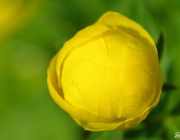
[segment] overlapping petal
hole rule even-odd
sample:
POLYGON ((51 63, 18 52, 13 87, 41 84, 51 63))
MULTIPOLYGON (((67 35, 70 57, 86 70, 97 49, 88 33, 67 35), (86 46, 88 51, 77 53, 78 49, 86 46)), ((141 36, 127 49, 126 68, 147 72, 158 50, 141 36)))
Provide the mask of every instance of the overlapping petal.
POLYGON ((70 114, 75 121, 86 129, 94 131, 106 130, 125 129, 132 127, 144 120, 151 110, 158 104, 161 92, 163 80, 162 73, 158 63, 157 51, 154 42, 148 33, 139 25, 133 21, 115 12, 108 12, 101 17, 96 23, 78 32, 73 38, 66 42, 62 48, 52 60, 48 70, 48 86, 52 97, 59 106, 70 114))

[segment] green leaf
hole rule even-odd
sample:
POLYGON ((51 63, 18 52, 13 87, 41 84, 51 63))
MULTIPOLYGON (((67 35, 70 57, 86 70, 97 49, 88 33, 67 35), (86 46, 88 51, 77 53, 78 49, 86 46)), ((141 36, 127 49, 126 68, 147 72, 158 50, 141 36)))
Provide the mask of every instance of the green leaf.
POLYGON ((121 130, 117 131, 106 131, 96 132, 92 132, 92 133, 87 140, 122 140, 123 138, 123 131, 121 130))
POLYGON ((125 130, 125 131, 124 135, 123 140, 161 140, 161 133, 163 132, 162 127, 163 126, 158 123, 146 123, 144 120, 143 122, 133 128, 125 130))
POLYGON ((180 116, 178 115, 179 116, 170 117, 166 118, 165 122, 164 123, 164 127, 165 125, 166 131, 167 131, 165 135, 165 139, 169 140, 174 139, 175 139, 175 134, 176 132, 180 132, 180 116))
POLYGON ((170 91, 178 89, 177 88, 177 87, 173 85, 167 84, 164 83, 163 86, 162 90, 165 91, 170 91))
POLYGON ((160 32, 160 35, 158 41, 156 45, 157 48, 159 61, 161 60, 164 47, 164 37, 163 32, 160 32))
POLYGON ((180 106, 180 103, 178 103, 175 107, 170 113, 172 116, 179 116, 180 114, 179 110, 180 106))

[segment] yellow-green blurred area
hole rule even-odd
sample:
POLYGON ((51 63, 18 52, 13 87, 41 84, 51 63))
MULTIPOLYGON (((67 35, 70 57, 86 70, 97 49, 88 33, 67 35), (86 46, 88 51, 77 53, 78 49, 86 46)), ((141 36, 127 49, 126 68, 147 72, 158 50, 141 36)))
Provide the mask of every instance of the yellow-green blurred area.
MULTIPOLYGON (((0 140, 86 140, 90 134, 74 122, 69 115, 59 108, 52 99, 49 94, 46 83, 47 71, 48 66, 51 59, 62 46, 64 42, 70 38, 79 30, 93 23, 104 13, 108 11, 114 11, 119 12, 139 23, 147 30, 157 43, 160 31, 163 31, 165 38, 165 47, 161 62, 161 66, 163 70, 165 82, 180 87, 180 69, 180 38, 180 0, 0 0, 0 140)), ((174 139, 175 133, 180 131, 180 92, 178 88, 177 90, 163 92, 160 103, 151 113, 146 120, 136 127, 132 129, 119 132, 121 139, 126 140, 132 139, 139 140, 169 140, 174 139)), ((119 140, 119 138, 111 138, 106 134, 100 133, 98 140, 108 139, 109 140, 119 140)))

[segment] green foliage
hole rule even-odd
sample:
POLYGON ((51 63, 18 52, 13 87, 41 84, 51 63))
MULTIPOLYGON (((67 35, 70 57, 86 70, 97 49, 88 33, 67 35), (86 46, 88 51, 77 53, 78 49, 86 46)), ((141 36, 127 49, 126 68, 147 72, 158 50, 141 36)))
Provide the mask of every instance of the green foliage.
POLYGON ((162 32, 161 32, 157 43, 156 46, 157 47, 159 62, 161 60, 163 52, 164 46, 164 36, 162 32))
POLYGON ((87 140, 119 140, 123 138, 123 131, 101 131, 99 132, 94 132, 89 136, 87 140))
POLYGON ((163 86, 162 90, 165 91, 177 90, 177 87, 174 86, 169 84, 163 84, 163 86))
MULTIPOLYGON (((168 0, 167 1, 147 0, 148 1, 139 0, 135 1, 131 0, 114 0, 110 1, 106 0, 46 0, 44 1, 38 0, 39 6, 34 17, 30 19, 27 23, 20 28, 16 29, 11 35, 0 43, 0 128, 0 139, 5 140, 81 140, 168 140, 174 139, 175 133, 180 131, 180 93, 179 89, 180 69, 180 46, 180 25, 179 15, 180 13, 180 2, 176 0, 172 1, 168 0), (161 61, 160 62, 164 75, 165 83, 169 83, 163 85, 163 92, 158 106, 154 108, 147 118, 137 126, 131 129, 115 131, 89 132, 90 134, 75 123, 70 116, 58 107, 51 98, 48 91, 46 83, 47 69, 50 61, 57 51, 61 48, 65 41, 72 37, 77 31, 93 23, 101 15, 107 11, 114 11, 119 12, 134 20, 143 26, 150 34, 157 43, 158 55, 161 61), (158 30, 163 30, 160 35, 158 30)), ((26 0, 27 4, 31 0, 26 0)))

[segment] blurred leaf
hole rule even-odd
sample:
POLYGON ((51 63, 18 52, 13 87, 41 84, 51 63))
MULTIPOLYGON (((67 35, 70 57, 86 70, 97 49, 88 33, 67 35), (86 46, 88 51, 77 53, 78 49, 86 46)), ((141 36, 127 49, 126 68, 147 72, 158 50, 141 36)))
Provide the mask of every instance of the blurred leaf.
POLYGON ((166 120, 164 124, 167 132, 165 135, 165 138, 168 140, 174 139, 175 134, 176 132, 180 132, 180 116, 175 116, 177 117, 172 117, 166 118, 166 120))
POLYGON ((99 132, 92 132, 92 133, 88 139, 86 140, 122 140, 123 136, 123 131, 103 131, 99 132))
POLYGON ((155 123, 151 123, 153 122, 147 124, 146 122, 145 124, 145 121, 148 122, 146 120, 141 123, 135 127, 131 129, 125 130, 125 131, 124 135, 123 140, 161 140, 161 135, 163 131, 162 126, 163 125, 159 125, 158 123, 153 124, 155 123))
POLYGON ((167 84, 163 84, 163 86, 162 90, 164 91, 168 91, 177 90, 177 87, 173 85, 167 84))
POLYGON ((158 41, 156 45, 157 48, 159 61, 161 60, 164 47, 164 37, 163 32, 160 32, 160 35, 158 41))
POLYGON ((137 140, 144 139, 145 139, 146 131, 146 129, 144 125, 141 125, 145 123, 140 123, 140 124, 133 128, 128 130, 125 130, 124 137, 125 140, 134 139, 139 139, 137 140), (142 126, 140 128, 137 126, 142 126))
POLYGON ((178 104, 177 105, 170 113, 170 114, 174 116, 179 115, 180 115, 180 110, 179 112, 180 107, 180 103, 178 104))
POLYGON ((1 31, 0 38, 0 42, 3 42, 10 38, 11 35, 22 28, 24 25, 24 27, 28 25, 27 24, 31 22, 38 13, 41 8, 43 6, 39 0, 35 1, 36 0, 9 0, 7 1, 3 0, 1 1, 0 2, 0 33, 1 31))
MULTIPOLYGON (((127 134, 125 138, 122 140, 162 140, 160 135, 158 134, 159 135, 155 134, 157 135, 151 135, 149 134, 153 128, 154 132, 156 129, 155 127, 150 129, 146 128, 145 130, 137 131, 133 131, 132 133, 132 131, 128 133, 127 134)), ((159 130, 157 130, 158 132, 159 134, 159 130)))

